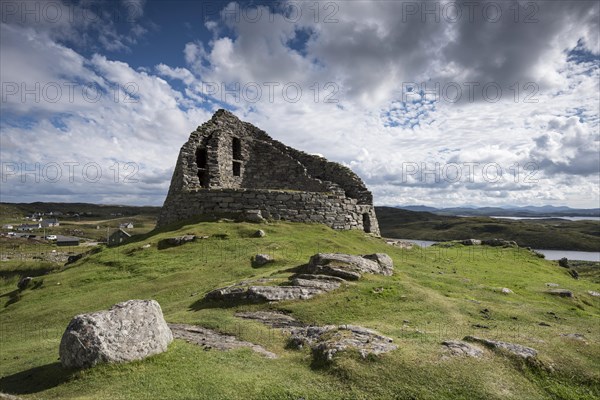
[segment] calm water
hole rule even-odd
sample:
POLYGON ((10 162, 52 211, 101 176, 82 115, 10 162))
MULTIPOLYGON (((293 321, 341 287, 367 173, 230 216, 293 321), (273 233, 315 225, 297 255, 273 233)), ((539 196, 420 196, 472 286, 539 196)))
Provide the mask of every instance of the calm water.
POLYGON ((600 262, 600 252, 589 252, 577 251, 555 250, 536 250, 545 255, 546 259, 551 260, 558 260, 564 257, 570 260, 576 260, 591 261, 600 262))
POLYGON ((490 216, 490 218, 502 219, 517 220, 525 220, 530 219, 535 220, 550 219, 548 218, 556 219, 560 219, 574 221, 582 221, 586 220, 595 221, 600 221, 600 217, 589 216, 583 217, 569 217, 565 216, 555 217, 551 216, 545 217, 523 217, 501 216, 490 216))
MULTIPOLYGON (((570 250, 551 250, 537 249, 535 250, 545 255, 546 259, 551 260, 558 260, 564 257, 570 260, 593 261, 600 262, 600 252, 568 251, 570 250)), ((410 239, 399 239, 406 241, 414 243, 422 247, 428 247, 437 242, 433 241, 415 240, 410 239)))

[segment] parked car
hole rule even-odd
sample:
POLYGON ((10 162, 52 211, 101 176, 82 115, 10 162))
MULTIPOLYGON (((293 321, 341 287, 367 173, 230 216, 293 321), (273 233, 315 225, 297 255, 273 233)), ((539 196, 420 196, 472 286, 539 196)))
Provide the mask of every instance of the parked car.
POLYGON ((46 238, 46 240, 57 240, 57 236, 55 235, 47 235, 46 238))

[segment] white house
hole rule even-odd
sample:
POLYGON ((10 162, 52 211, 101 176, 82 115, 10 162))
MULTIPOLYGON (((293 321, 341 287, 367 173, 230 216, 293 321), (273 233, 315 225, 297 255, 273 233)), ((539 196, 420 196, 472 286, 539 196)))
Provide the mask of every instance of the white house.
POLYGON ((37 224, 22 224, 16 227, 16 230, 21 231, 32 231, 36 229, 40 229, 41 228, 41 224, 39 223, 37 224))

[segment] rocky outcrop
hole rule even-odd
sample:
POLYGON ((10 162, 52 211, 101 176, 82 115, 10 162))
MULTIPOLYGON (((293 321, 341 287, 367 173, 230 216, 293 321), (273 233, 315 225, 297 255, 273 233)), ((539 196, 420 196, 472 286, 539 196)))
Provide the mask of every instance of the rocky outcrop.
POLYGON ((63 366, 69 368, 88 368, 100 363, 107 363, 125 362, 142 359, 152 355, 164 352, 173 339, 172 333, 165 321, 159 304, 153 300, 130 300, 115 305, 108 310, 78 315, 72 319, 62 337, 59 350, 60 360, 63 366))
POLYGON ((331 361, 335 354, 346 349, 354 349, 358 350, 361 357, 365 358, 370 354, 378 355, 384 353, 397 349, 391 338, 382 335, 370 329, 358 326, 350 325, 328 325, 324 326, 312 326, 292 329, 292 334, 289 340, 289 347, 301 348, 308 345, 313 351, 313 356, 318 360, 331 361))
POLYGON ((481 245, 482 243, 482 241, 477 239, 466 239, 461 241, 460 242, 460 243, 467 246, 472 245, 481 245))
POLYGON ((236 314, 237 317, 261 322, 270 327, 280 329, 291 335, 288 339, 288 346, 294 348, 311 347, 315 360, 326 361, 331 361, 336 353, 349 349, 355 349, 359 351, 360 355, 364 358, 370 354, 377 355, 397 349, 391 338, 384 336, 373 330, 359 326, 351 325, 341 325, 311 326, 303 324, 290 316, 279 312, 265 311, 241 312, 236 314))
POLYGON ((276 286, 260 286, 241 283, 213 290, 206 294, 205 298, 209 300, 223 300, 255 302, 293 300, 306 300, 320 294, 338 289, 347 280, 356 280, 360 278, 362 273, 370 273, 388 275, 393 274, 393 261, 387 254, 379 253, 363 256, 357 256, 335 253, 322 253, 312 256, 308 264, 301 267, 299 273, 291 276, 289 284, 276 286))
POLYGON ((393 274, 393 263, 391 259, 387 254, 381 253, 363 256, 359 256, 337 253, 320 253, 311 257, 308 264, 302 267, 302 271, 306 273, 313 274, 329 275, 348 280, 359 280, 363 273, 380 274, 389 276, 393 274))
POLYGON ((558 261, 558 265, 564 268, 570 268, 569 261, 565 256, 558 261))
POLYGON ((246 341, 242 341, 233 336, 219 333, 209 329, 197 326, 184 324, 168 324, 173 334, 174 338, 184 340, 189 343, 195 344, 201 346, 207 350, 213 349, 225 351, 244 347, 249 348, 255 352, 272 359, 277 358, 277 355, 267 350, 261 346, 246 341))
POLYGON ((65 266, 72 264, 76 262, 81 259, 84 255, 83 253, 79 253, 81 254, 71 255, 69 256, 66 261, 65 266))
POLYGON ((184 235, 184 236, 168 238, 160 240, 157 245, 158 249, 164 249, 166 248, 180 246, 187 243, 196 241, 197 236, 193 235, 184 235))
POLYGON ((495 238, 493 239, 487 239, 481 240, 481 244, 496 247, 518 247, 517 243, 514 241, 510 241, 502 239, 495 238))
POLYGON ((322 275, 299 274, 292 277, 291 280, 292 285, 297 286, 306 287, 310 287, 322 290, 326 292, 334 290, 340 287, 342 283, 345 283, 344 279, 332 276, 322 275))
POLYGON ((462 339, 469 342, 480 343, 493 350, 505 351, 512 355, 522 359, 531 359, 537 357, 537 352, 535 349, 521 345, 501 341, 497 341, 471 336, 467 336, 462 339))
POLYGON ((573 292, 569 290, 565 289, 552 289, 545 292, 551 295, 562 297, 572 298, 573 296, 573 292))
POLYGON ((587 342, 586 338, 583 334, 575 333, 567 333, 565 334, 560 334, 560 336, 565 338, 574 340, 582 342, 587 344, 587 342))
POLYGON ((249 286, 247 287, 233 286, 216 289, 208 293, 205 298, 212 300, 228 300, 254 302, 265 302, 289 300, 306 300, 325 292, 325 290, 313 287, 293 286, 249 286))
POLYGON ((476 346, 472 344, 465 341, 450 340, 442 342, 442 343, 449 351, 451 355, 458 356, 466 356, 470 357, 479 358, 483 356, 483 350, 476 346))
POLYGON ((395 247, 408 250, 412 249, 414 247, 415 243, 408 241, 399 240, 395 239, 386 239, 386 243, 395 247))

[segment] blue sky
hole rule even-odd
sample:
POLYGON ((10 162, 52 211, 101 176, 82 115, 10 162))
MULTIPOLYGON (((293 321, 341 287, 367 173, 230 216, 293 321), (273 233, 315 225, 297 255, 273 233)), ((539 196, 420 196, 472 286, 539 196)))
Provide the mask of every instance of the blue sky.
POLYGON ((599 61, 600 2, 594 1, 551 2, 545 1, 413 2, 392 1, 248 2, 206 1, 9 1, 2 1, 0 31, 2 201, 83 201, 107 203, 160 205, 164 200, 178 152, 192 130, 207 120, 217 108, 227 108, 290 146, 348 165, 366 181, 378 205, 422 204, 441 207, 466 205, 494 206, 547 204, 589 208, 600 206, 599 61))

